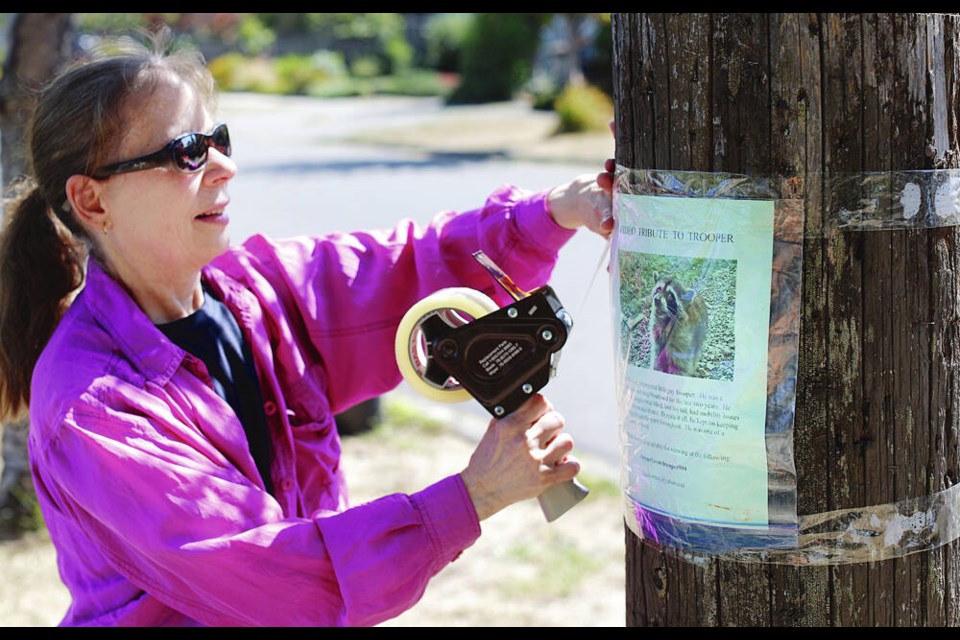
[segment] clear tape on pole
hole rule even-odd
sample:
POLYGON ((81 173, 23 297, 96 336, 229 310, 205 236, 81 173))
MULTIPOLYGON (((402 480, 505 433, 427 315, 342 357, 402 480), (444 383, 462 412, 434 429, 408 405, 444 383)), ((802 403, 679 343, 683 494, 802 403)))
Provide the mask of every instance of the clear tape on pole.
POLYGON ((611 277, 624 510, 627 526, 635 535, 692 562, 709 558, 770 564, 825 565, 878 561, 936 548, 960 537, 957 486, 932 495, 894 503, 797 516, 797 481, 793 445, 801 309, 802 255, 804 239, 853 231, 938 228, 960 224, 960 170, 940 170, 807 176, 820 184, 817 220, 805 220, 805 198, 812 197, 800 178, 617 168, 613 211, 618 224, 611 243, 611 277))
MULTIPOLYGON (((840 231, 919 229, 960 225, 960 169, 859 172, 853 173, 807 173, 807 179, 825 186, 820 195, 822 212, 821 229, 805 228, 805 238, 817 237, 818 232, 828 236, 840 231)), ((618 178, 624 193, 701 198, 796 200, 804 197, 804 180, 797 176, 748 176, 739 174, 649 170, 635 170, 618 166, 618 178)))
MULTIPOLYGON (((704 531, 696 531, 696 525, 676 520, 651 526, 646 514, 629 497, 625 497, 626 521, 630 529, 639 537, 653 542, 666 552, 694 563, 716 557, 736 562, 809 566, 836 565, 884 561, 938 548, 960 538, 960 484, 933 495, 886 504, 800 516, 794 543, 790 545, 746 546, 738 547, 729 540, 722 550, 714 543, 698 547, 695 541, 704 539, 704 531)), ((720 530, 711 532, 713 537, 737 535, 720 530)))

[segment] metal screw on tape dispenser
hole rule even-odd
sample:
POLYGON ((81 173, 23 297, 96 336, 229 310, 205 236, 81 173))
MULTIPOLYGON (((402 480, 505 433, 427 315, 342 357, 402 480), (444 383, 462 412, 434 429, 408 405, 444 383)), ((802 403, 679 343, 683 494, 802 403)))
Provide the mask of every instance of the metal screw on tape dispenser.
MULTIPOLYGON (((430 295, 410 308, 400 323, 395 342, 395 353, 403 378, 422 395, 441 402, 460 402, 473 397, 498 420, 520 407, 530 395, 542 389, 555 374, 560 352, 574 323, 550 286, 544 286, 530 292, 523 291, 484 252, 478 251, 473 256, 516 301, 502 309, 486 295, 469 288, 447 288, 430 295)), ((552 486, 537 499, 548 522, 552 522, 587 496, 590 491, 576 480, 552 486)))

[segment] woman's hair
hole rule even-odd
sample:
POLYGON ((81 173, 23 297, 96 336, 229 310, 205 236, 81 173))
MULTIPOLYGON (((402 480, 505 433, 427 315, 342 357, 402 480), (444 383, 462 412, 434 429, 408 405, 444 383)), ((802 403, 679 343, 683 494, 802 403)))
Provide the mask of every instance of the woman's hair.
POLYGON ((191 85, 213 111, 215 96, 214 82, 199 51, 175 46, 167 32, 136 39, 125 37, 103 41, 87 58, 74 62, 38 92, 27 135, 28 176, 20 178, 11 186, 4 208, 4 228, 0 237, 0 418, 11 419, 21 416, 29 405, 31 379, 36 362, 62 316, 84 283, 87 257, 97 248, 72 212, 65 191, 66 180, 75 174, 89 175, 115 152, 125 124, 124 117, 131 100, 149 97, 165 74, 173 73, 191 85))

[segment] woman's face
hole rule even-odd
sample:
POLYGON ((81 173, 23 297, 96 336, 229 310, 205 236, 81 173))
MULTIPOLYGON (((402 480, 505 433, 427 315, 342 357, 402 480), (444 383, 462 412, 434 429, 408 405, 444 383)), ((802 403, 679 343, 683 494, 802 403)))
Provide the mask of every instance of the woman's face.
MULTIPOLYGON (((113 176, 102 181, 101 202, 104 213, 102 235, 97 235, 110 269, 129 286, 163 286, 164 281, 176 286, 188 278, 195 278, 201 268, 227 248, 229 240, 226 208, 229 202, 227 186, 236 173, 236 164, 211 146, 206 165, 195 173, 181 173, 171 165, 113 176)), ((200 98, 190 86, 169 73, 147 99, 134 99, 125 113, 127 127, 111 162, 121 161, 145 155, 162 148, 175 137, 190 132, 210 133, 216 124, 200 98)))

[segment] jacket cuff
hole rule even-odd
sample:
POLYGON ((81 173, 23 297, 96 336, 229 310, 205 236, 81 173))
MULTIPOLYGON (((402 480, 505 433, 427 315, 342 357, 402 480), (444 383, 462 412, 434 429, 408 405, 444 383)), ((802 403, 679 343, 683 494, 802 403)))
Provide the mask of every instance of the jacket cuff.
POLYGON ((421 514, 435 548, 439 550, 439 556, 446 562, 453 561, 479 538, 481 532, 479 520, 475 508, 467 490, 459 474, 455 474, 444 479, 411 496, 414 505, 421 514))
POLYGON ((516 203, 515 208, 517 222, 524 235, 528 238, 534 238, 539 246, 551 253, 555 253, 576 234, 576 230, 566 229, 558 225, 554 220, 549 210, 547 199, 550 189, 535 192, 516 203))

